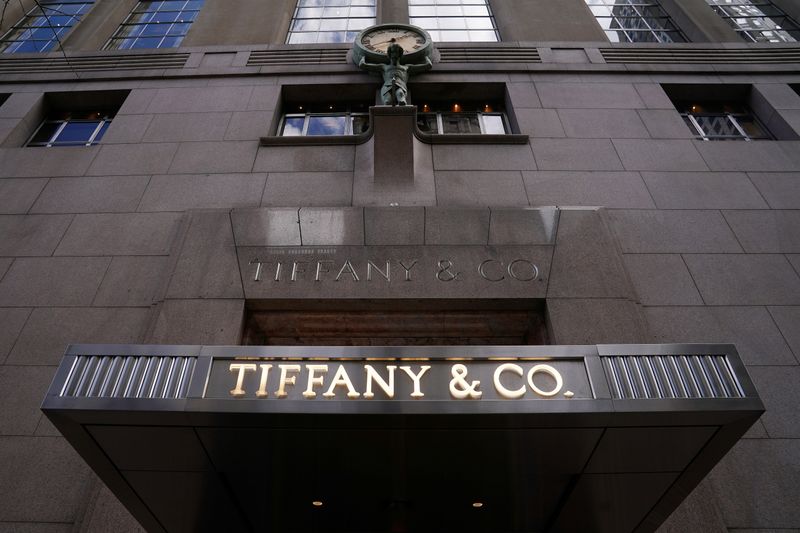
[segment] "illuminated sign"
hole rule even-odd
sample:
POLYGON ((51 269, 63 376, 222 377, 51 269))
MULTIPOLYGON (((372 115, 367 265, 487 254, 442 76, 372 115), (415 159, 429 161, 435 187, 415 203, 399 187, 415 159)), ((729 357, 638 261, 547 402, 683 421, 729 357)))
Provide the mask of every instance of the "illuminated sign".
POLYGON ((535 400, 583 398, 593 398, 586 370, 581 360, 550 360, 515 358, 484 360, 473 359, 425 360, 421 358, 403 358, 359 361, 321 358, 287 359, 214 359, 205 394, 205 398, 240 398, 244 399, 372 401, 389 400, 535 400))

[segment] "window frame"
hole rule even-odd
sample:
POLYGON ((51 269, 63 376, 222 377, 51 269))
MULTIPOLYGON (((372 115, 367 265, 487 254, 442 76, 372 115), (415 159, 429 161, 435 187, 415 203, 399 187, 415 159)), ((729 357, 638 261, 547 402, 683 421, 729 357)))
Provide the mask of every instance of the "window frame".
POLYGON ((800 24, 773 2, 769 0, 734 0, 736 3, 720 3, 716 0, 706 0, 707 5, 721 18, 746 42, 761 43, 765 42, 774 43, 783 43, 800 42, 800 24), (751 20, 753 19, 766 20, 777 27, 763 29, 745 28, 738 24, 737 19, 751 20), (740 7, 749 7, 757 9, 763 13, 759 15, 730 15, 725 7, 733 8, 740 7), (777 34, 785 33, 789 39, 782 38, 774 40, 766 39, 757 39, 752 35, 759 34, 763 36, 765 32, 772 32, 777 34), (761 10, 761 6, 768 6, 769 10, 776 12, 777 14, 770 15, 761 10), (776 19, 783 19, 782 23, 775 22, 776 19), (787 23, 791 28, 781 27, 787 23))
POLYGON ((323 137, 360 135, 364 132, 353 133, 353 119, 356 117, 366 117, 369 125, 370 111, 353 111, 348 109, 344 111, 318 112, 313 112, 309 111, 305 112, 283 113, 277 130, 279 137, 323 137), (308 135, 308 129, 311 121, 310 119, 317 117, 345 117, 345 132, 328 135, 308 135), (302 131, 300 135, 284 135, 287 119, 304 117, 304 119, 302 131))
POLYGON ((659 0, 628 0, 621 4, 612 3, 620 0, 585 0, 588 9, 610 42, 624 42, 635 43, 654 42, 658 43, 689 42, 688 38, 661 4, 659 0), (611 11, 615 7, 627 7, 632 9, 636 16, 618 16, 611 11), (638 21, 642 28, 635 28, 622 25, 613 29, 612 24, 621 20, 638 21), (656 40, 634 40, 629 37, 633 34, 652 35, 656 40), (614 40, 610 38, 610 34, 615 33, 618 37, 620 32, 624 33, 626 40, 614 40), (598 15, 594 8, 608 8, 609 15, 598 15), (659 11, 657 16, 647 15, 644 10, 653 9, 659 11), (657 20, 666 24, 660 27, 653 27, 651 20, 657 20), (611 22, 607 28, 600 20, 606 20, 611 22), (661 35, 669 36, 671 40, 662 40, 661 35), (676 35, 679 39, 671 39, 676 35))
POLYGON ((432 116, 436 116, 437 132, 423 132, 433 135, 507 135, 511 133, 510 123, 507 116, 504 112, 498 111, 485 112, 479 111, 454 112, 452 111, 438 111, 422 112, 418 111, 417 117, 432 116), (463 116, 476 115, 478 119, 478 123, 481 130, 480 132, 468 132, 464 133, 454 132, 444 132, 444 115, 461 115, 463 116), (501 118, 504 131, 503 133, 492 133, 486 131, 484 116, 497 116, 501 118))
POLYGON ((153 11, 139 8, 145 3, 152 4, 159 3, 163 5, 164 0, 137 0, 136 4, 126 17, 119 25, 104 46, 102 50, 112 50, 159 49, 178 48, 188 34, 198 15, 204 6, 205 0, 183 0, 184 6, 177 10, 161 10, 157 8, 153 11), (179 13, 178 17, 186 13, 193 13, 193 17, 188 21, 182 18, 171 21, 142 21, 131 22, 135 16, 150 13, 170 13, 172 12, 179 13), (145 35, 146 27, 163 25, 170 27, 179 24, 184 24, 188 25, 184 33, 180 35, 170 35, 168 27, 167 33, 155 35, 145 35), (120 46, 130 39, 133 45, 141 39, 154 39, 160 38, 159 44, 154 47, 140 47, 134 46, 124 47, 120 46), (123 35, 124 28, 142 26, 141 30, 136 34, 123 35), (178 38, 177 42, 169 46, 162 46, 166 39, 178 38), (199 7, 189 9, 185 7, 190 2, 200 2, 199 7))
POLYGON ((680 113, 682 118, 694 127, 695 131, 695 136, 699 139, 705 141, 728 140, 742 140, 747 141, 768 140, 772 139, 770 132, 753 113, 743 112, 739 113, 725 112, 701 112, 681 111, 680 113), (697 119, 698 116, 727 118, 734 127, 739 132, 739 136, 719 135, 715 135, 705 132, 697 119), (746 118, 756 124, 764 135, 760 137, 753 137, 741 126, 739 118, 746 118))
POLYGON ((483 4, 470 3, 464 4, 462 0, 408 0, 409 16, 409 22, 426 30, 431 36, 433 41, 441 43, 452 42, 503 42, 489 0, 483 0, 483 4), (461 15, 446 15, 420 16, 411 14, 414 7, 431 7, 435 9, 439 7, 466 7, 479 5, 486 8, 488 15, 478 15, 472 16, 464 14, 463 8, 461 15), (485 28, 481 29, 477 28, 473 29, 467 27, 462 29, 456 28, 440 28, 439 19, 464 19, 466 27, 470 19, 488 19, 491 24, 491 29, 485 28), (441 39, 445 34, 456 31, 465 32, 470 35, 474 32, 493 32, 495 40, 475 40, 471 39, 465 40, 441 39), (433 28, 421 23, 420 19, 436 19, 437 27, 433 28))
POLYGON ((44 53, 60 49, 64 39, 69 35, 82 19, 95 5, 95 0, 40 0, 0 37, 0 54, 27 53, 44 53), (54 13, 45 13, 46 6, 54 4, 70 4, 81 5, 84 9, 79 13, 68 15, 72 24, 63 26, 52 26, 51 17, 66 16, 62 10, 54 13), (16 44, 21 45, 30 42, 43 42, 47 43, 42 49, 31 51, 18 51, 18 49, 10 50, 16 44), (53 35, 47 39, 32 39, 33 33, 41 29, 49 29, 53 35), (27 32, 31 34, 27 39, 11 38, 15 33, 22 30, 19 35, 23 35, 27 32), (31 23, 39 18, 43 19, 43 24, 35 26, 31 23), (66 29, 60 36, 57 32, 61 27, 66 29), (38 10, 40 14, 33 14, 38 10))
POLYGON ((325 5, 315 6, 300 5, 306 0, 297 0, 288 29, 285 44, 295 45, 310 44, 343 44, 352 42, 356 35, 364 29, 378 23, 378 0, 346 0, 349 4, 342 6, 328 5, 332 0, 319 0, 325 5), (299 21, 318 21, 316 29, 304 31, 297 31, 293 29, 299 21), (326 30, 322 29, 323 22, 336 20, 345 20, 345 29, 336 29, 326 30), (347 8, 347 16, 324 16, 327 9, 336 7, 347 8), (373 16, 351 16, 351 8, 372 8, 373 16), (300 17, 300 10, 317 8, 321 9, 319 17, 300 17), (344 33, 343 41, 329 40, 320 40, 320 34, 337 34, 344 33), (292 42, 293 37, 301 34, 314 35, 315 39, 309 42, 299 41, 292 42), (362 21, 366 21, 362 24, 356 24, 351 28, 351 21, 362 21), (353 34, 352 39, 348 39, 348 34, 353 34))
POLYGON ((99 144, 107 129, 107 126, 111 124, 115 115, 111 113, 105 112, 97 119, 72 119, 70 114, 68 118, 58 119, 45 118, 32 134, 25 145, 27 147, 53 147, 76 146, 91 146, 99 144), (97 123, 91 134, 85 142, 74 141, 72 142, 58 142, 58 138, 70 123, 97 123), (32 142, 38 134, 47 124, 60 124, 59 126, 46 142, 32 142))

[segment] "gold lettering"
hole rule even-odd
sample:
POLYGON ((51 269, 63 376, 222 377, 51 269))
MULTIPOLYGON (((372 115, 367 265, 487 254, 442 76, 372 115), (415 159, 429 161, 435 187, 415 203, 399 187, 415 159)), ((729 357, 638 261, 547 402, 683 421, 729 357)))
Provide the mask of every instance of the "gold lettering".
POLYGON ((374 397, 372 390, 373 379, 377 384, 390 399, 394 399, 394 373, 397 367, 392 365, 386 367, 388 374, 388 382, 383 380, 383 379, 372 366, 367 364, 363 367, 367 375, 366 380, 366 390, 362 397, 369 399, 374 397))
POLYGON ((296 364, 281 364, 277 366, 280 368, 279 388, 276 393, 276 397, 283 398, 289 394, 285 391, 286 385, 296 385, 296 376, 289 376, 289 372, 300 373, 301 367, 296 364))
POLYGON ((338 282, 343 274, 347 271, 352 275, 353 281, 359 282, 359 278, 353 266, 348 259, 344 264, 340 270, 335 280, 338 282))
POLYGON ((306 370, 308 373, 307 387, 303 394, 306 399, 316 398, 316 392, 313 390, 315 385, 323 386, 324 376, 316 376, 315 372, 319 371, 320 372, 327 373, 328 369, 328 365, 306 365, 306 370))
POLYGON ((335 398, 335 389, 339 386, 345 386, 348 391, 347 396, 352 399, 360 397, 360 395, 355 389, 343 365, 339 365, 336 373, 327 391, 322 395, 327 398, 335 398))
POLYGON ((543 364, 539 364, 530 369, 527 376, 528 384, 532 390, 541 396, 549 397, 554 396, 560 391, 563 386, 563 380, 561 374, 552 366, 543 364), (547 374, 554 378, 556 382, 554 389, 550 391, 544 391, 538 388, 534 383, 534 377, 539 371, 547 374))
POLYGON ((234 364, 230 364, 229 371, 232 372, 238 372, 236 386, 230 393, 233 397, 240 397, 245 395, 246 393, 243 387, 243 382, 246 372, 256 372, 256 364, 232 363, 234 364))
POLYGON ((413 398, 420 398, 424 397, 424 393, 421 392, 421 388, 420 383, 422 377, 431 367, 427 365, 422 365, 418 374, 413 373, 410 366, 401 366, 400 369, 402 370, 412 379, 414 387, 413 388, 413 392, 409 395, 413 398))
POLYGON ((372 281, 372 273, 373 267, 388 283, 390 280, 390 262, 388 259, 386 262, 386 268, 385 272, 380 270, 372 261, 367 261, 367 281, 372 281))
POLYGON ((500 378, 501 374, 506 371, 509 371, 521 377, 524 375, 523 369, 518 365, 511 363, 506 363, 497 367, 494 373, 493 380, 495 388, 500 395, 505 398, 512 399, 521 398, 525 393, 525 388, 524 383, 521 388, 515 390, 511 390, 502 385, 500 378))
POLYGON ((260 364, 261 374, 260 379, 259 388, 256 392, 256 397, 263 398, 268 396, 268 393, 266 389, 269 371, 273 366, 270 364, 260 364))

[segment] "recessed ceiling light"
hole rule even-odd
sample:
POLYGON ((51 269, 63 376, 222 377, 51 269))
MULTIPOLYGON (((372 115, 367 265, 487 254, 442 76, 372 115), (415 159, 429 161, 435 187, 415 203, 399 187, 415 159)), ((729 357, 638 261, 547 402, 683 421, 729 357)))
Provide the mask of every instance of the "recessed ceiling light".
POLYGON ((472 507, 477 508, 479 508, 483 507, 484 504, 482 502, 478 501, 472 503, 472 507))
POLYGON ((312 501, 312 505, 316 507, 320 507, 323 506, 323 502, 319 500, 314 500, 316 501, 312 501))

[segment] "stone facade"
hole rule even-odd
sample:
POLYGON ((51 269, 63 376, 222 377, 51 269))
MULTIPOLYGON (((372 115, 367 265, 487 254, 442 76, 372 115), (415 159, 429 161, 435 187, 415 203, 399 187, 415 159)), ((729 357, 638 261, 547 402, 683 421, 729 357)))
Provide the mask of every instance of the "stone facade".
MULTIPOLYGON (((478 62, 459 45, 442 45, 442 62, 413 81, 420 88, 500 83, 515 133, 529 136, 522 144, 432 144, 414 140, 415 179, 410 183, 380 182, 371 175, 371 144, 275 145, 259 140, 275 133, 286 86, 349 86, 379 83, 346 61, 346 47, 333 45, 283 46, 294 0, 274 2, 209 0, 181 49, 138 52, 144 65, 128 64, 131 52, 98 52, 134 2, 101 0, 63 43, 68 61, 60 52, 16 57, 0 56, 0 485, 0 531, 61 532, 137 531, 139 526, 42 415, 39 406, 67 343, 239 344, 247 302, 236 251, 244 246, 548 246, 553 269, 544 295, 552 342, 562 344, 645 342, 735 342, 768 411, 663 526, 662 531, 752 531, 800 529, 800 133, 800 48, 788 45, 746 45, 699 0, 673 0, 662 2, 699 45, 609 45, 582 1, 492 0, 503 44, 476 46, 496 58, 478 62), (750 105, 777 138, 771 141, 696 141, 667 95, 665 85, 747 86, 750 105), (54 93, 84 103, 98 92, 122 91, 125 97, 102 143, 88 147, 24 148, 54 93), (660 62, 613 62, 609 50, 643 54, 668 48, 676 57, 660 62), (526 50, 536 50, 538 61, 512 60, 526 50), (542 229, 543 211, 558 222, 542 229), (761 53, 789 58, 777 63, 761 53)), ((403 1, 393 0, 381 6, 383 21, 408 17, 403 1)), ((21 7, 10 1, 2 30, 19 18, 21 7)), ((800 11, 794 0, 774 0, 792 15, 800 11)))

